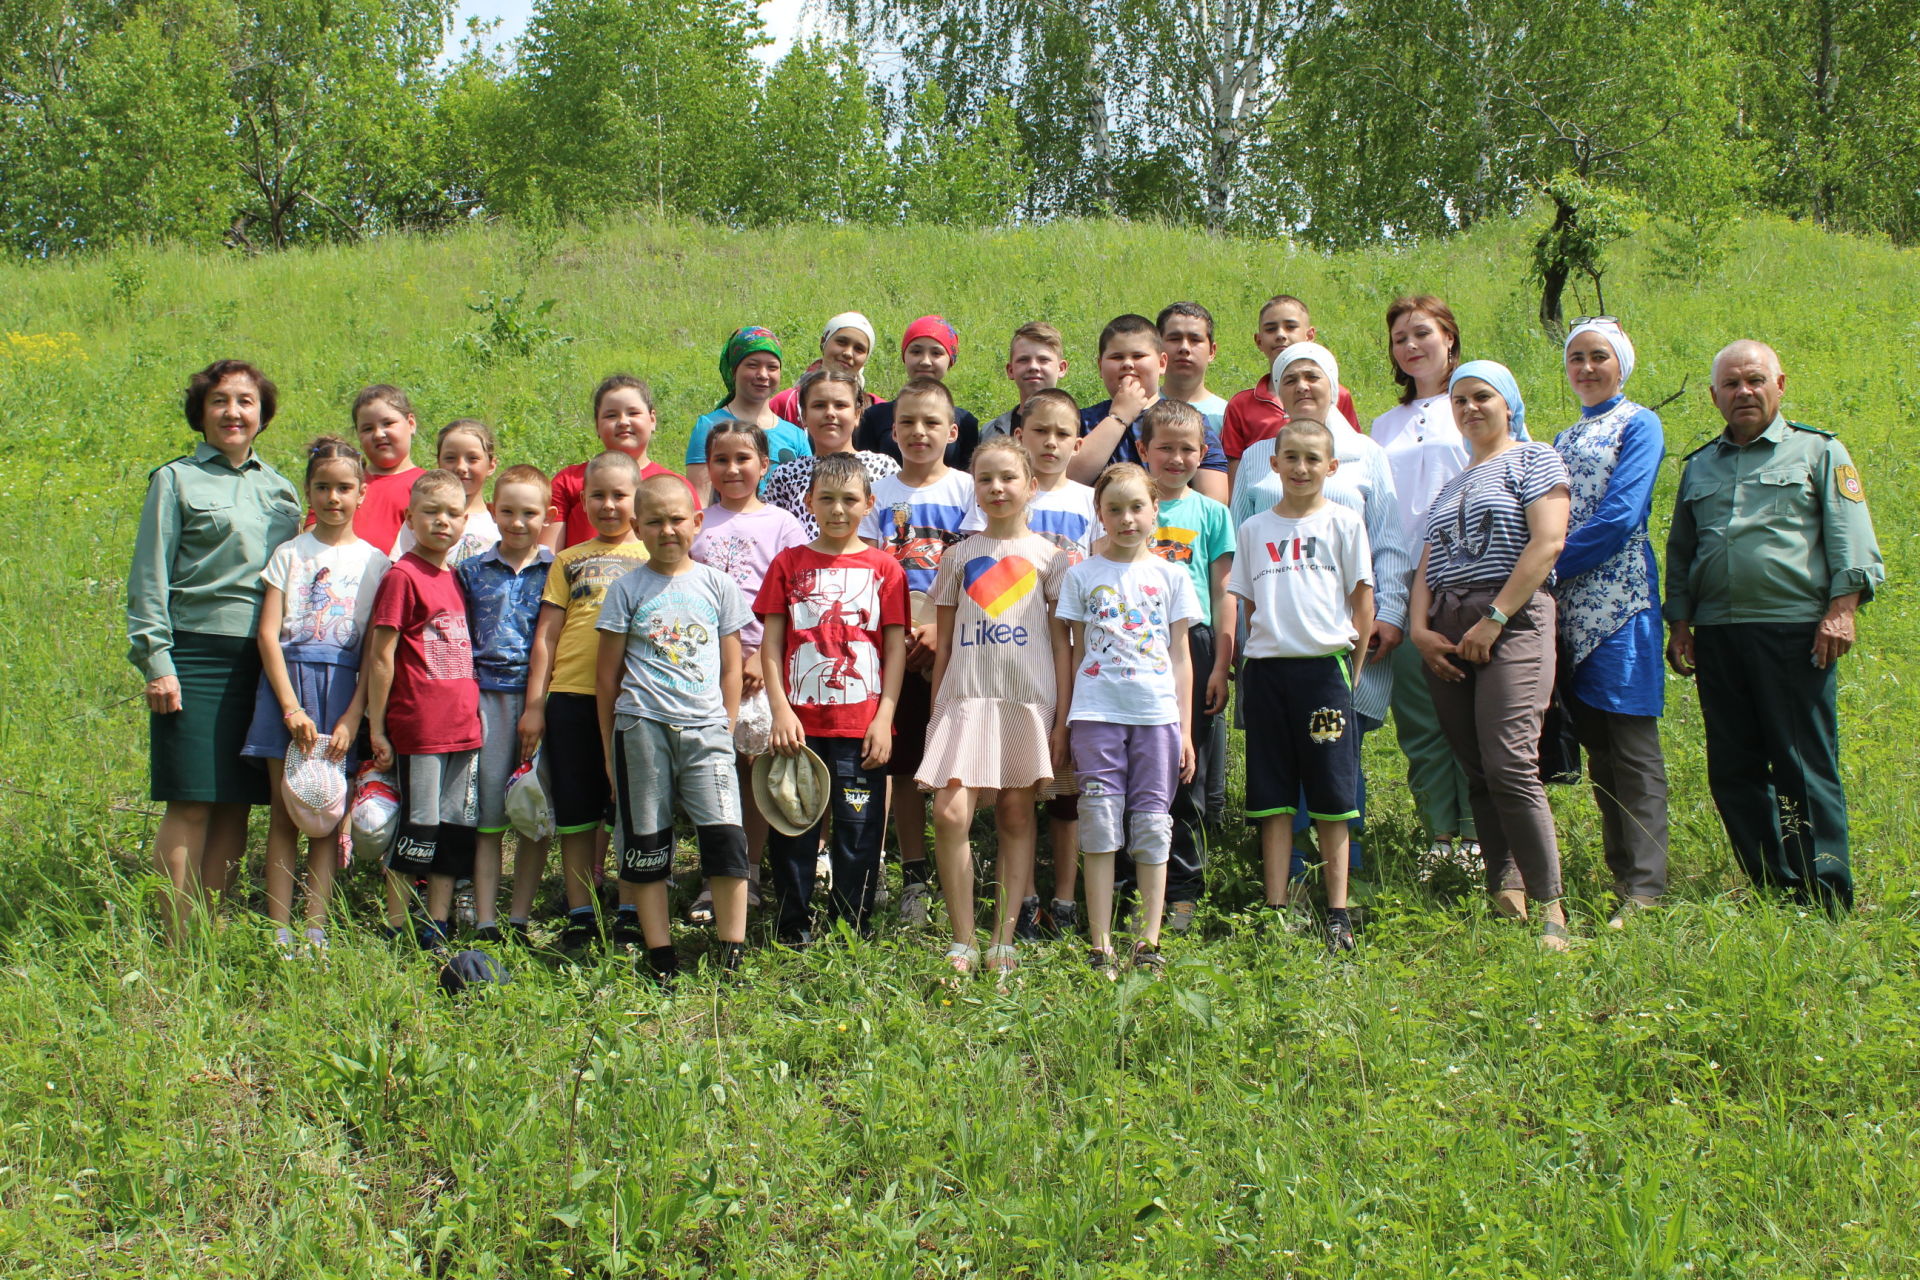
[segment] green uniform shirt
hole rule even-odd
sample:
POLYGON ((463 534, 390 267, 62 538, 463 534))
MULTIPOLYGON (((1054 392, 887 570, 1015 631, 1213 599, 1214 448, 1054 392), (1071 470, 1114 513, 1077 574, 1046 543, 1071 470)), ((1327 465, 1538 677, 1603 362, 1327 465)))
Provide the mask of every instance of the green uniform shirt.
POLYGON ((263 592, 260 575, 275 547, 298 534, 302 512, 296 488, 253 452, 237 470, 218 449, 204 443, 189 457, 176 459, 151 473, 128 577, 129 660, 150 680, 174 674, 172 650, 175 631, 234 637, 253 634, 257 627, 263 592))
POLYGON ((1723 434, 1686 458, 1667 544, 1666 617, 1698 624, 1817 622, 1833 598, 1858 592, 1864 604, 1885 576, 1860 478, 1845 448, 1832 434, 1778 417, 1747 445, 1737 445, 1723 434))

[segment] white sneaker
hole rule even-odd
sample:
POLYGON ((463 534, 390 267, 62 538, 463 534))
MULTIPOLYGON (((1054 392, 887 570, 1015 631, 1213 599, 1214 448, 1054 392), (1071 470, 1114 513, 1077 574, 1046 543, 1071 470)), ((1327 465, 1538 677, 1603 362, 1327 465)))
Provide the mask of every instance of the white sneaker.
POLYGON ((926 927, 929 921, 932 892, 930 884, 923 882, 913 882, 905 885, 899 900, 899 914, 902 927, 917 929, 926 927))

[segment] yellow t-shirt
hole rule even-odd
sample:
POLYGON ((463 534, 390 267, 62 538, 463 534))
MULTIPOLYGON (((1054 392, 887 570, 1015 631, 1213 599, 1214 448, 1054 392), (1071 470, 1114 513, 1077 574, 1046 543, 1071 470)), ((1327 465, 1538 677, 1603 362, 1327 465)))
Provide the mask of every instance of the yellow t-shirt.
POLYGON ((644 545, 637 541, 612 545, 597 538, 564 548, 555 555, 541 601, 567 610, 556 652, 549 692, 594 695, 599 640, 596 625, 607 588, 649 558, 644 545))

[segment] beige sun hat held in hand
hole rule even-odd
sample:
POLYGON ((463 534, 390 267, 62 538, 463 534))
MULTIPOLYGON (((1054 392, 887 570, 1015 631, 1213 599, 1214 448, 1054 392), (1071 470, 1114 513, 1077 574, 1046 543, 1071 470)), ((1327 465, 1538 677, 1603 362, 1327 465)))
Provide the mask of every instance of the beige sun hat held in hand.
POLYGON ((751 775, 752 790, 757 806, 773 828, 785 835, 798 836, 810 830, 825 815, 829 797, 830 776, 824 761, 813 751, 804 747, 797 755, 789 756, 772 751, 754 760, 751 775))

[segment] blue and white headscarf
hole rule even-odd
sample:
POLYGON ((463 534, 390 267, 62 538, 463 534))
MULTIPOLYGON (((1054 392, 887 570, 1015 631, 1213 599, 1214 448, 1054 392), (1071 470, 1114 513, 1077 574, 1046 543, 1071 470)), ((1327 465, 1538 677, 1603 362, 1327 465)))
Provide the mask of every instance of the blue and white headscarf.
POLYGON ((1570 347, 1574 339, 1584 334, 1596 334, 1608 342, 1614 352, 1620 371, 1620 382, 1622 389, 1633 373, 1636 361, 1636 354, 1632 343, 1617 322, 1610 319, 1591 320, 1574 328, 1569 334, 1562 352, 1570 347))
POLYGON ((1511 437, 1516 441, 1529 442, 1530 437, 1525 428, 1525 405, 1514 376, 1505 365, 1489 360, 1474 360, 1461 365, 1452 374, 1449 384, 1449 391, 1463 378, 1477 378, 1489 384, 1502 396, 1510 410, 1509 428, 1511 437))

